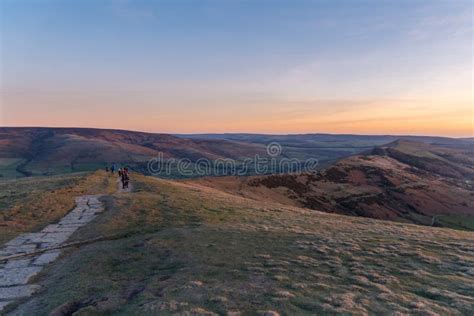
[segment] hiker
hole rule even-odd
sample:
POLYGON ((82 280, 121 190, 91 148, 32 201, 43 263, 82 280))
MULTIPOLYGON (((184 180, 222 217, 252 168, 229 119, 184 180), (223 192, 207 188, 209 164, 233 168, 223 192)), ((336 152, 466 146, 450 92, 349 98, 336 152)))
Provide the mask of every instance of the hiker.
POLYGON ((122 171, 121 179, 122 181, 122 189, 128 188, 129 181, 129 177, 127 172, 122 171))
POLYGON ((112 164, 111 169, 111 173, 114 174, 115 168, 115 164, 112 164))
POLYGON ((123 172, 122 168, 119 168, 118 173, 118 174, 121 179, 123 172))

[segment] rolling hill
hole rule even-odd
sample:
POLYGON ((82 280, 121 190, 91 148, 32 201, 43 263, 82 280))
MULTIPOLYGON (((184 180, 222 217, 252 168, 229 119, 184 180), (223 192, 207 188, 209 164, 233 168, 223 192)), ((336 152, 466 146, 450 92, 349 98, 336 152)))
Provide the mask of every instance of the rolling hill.
POLYGON ((101 169, 110 163, 127 164, 135 170, 146 174, 148 160, 161 154, 166 158, 185 158, 192 162, 204 157, 212 161, 221 158, 239 160, 257 155, 265 156, 267 142, 278 142, 283 150, 281 157, 303 159, 316 157, 322 160, 321 167, 325 167, 320 173, 286 174, 276 174, 264 176, 203 178, 193 182, 258 200, 271 201, 328 212, 429 225, 436 225, 469 229, 474 229, 474 221, 471 217, 474 206, 474 157, 472 139, 454 139, 438 137, 405 137, 393 140, 394 136, 332 135, 320 134, 296 135, 265 135, 239 134, 180 136, 127 131, 80 128, 0 128, 0 174, 5 178, 20 176, 60 174, 101 169))
MULTIPOLYGON (((117 190, 117 177, 102 171, 0 181, 0 241, 5 242, 22 233, 37 232, 61 218, 72 209, 75 197, 86 194, 100 194, 106 209, 92 221, 75 232, 69 240, 76 246, 64 248, 58 258, 33 278, 37 292, 8 305, 5 311, 12 315, 130 315, 227 315, 402 314, 469 314, 473 307, 474 253, 472 232, 435 227, 416 226, 411 223, 474 230, 472 172, 472 149, 461 145, 436 145, 407 140, 397 140, 384 145, 366 149, 364 153, 344 158, 316 174, 283 174, 243 177, 219 177, 184 180, 161 179, 131 172, 133 191, 126 193, 117 190)), ((210 156, 250 154, 252 150, 227 153, 213 149, 214 143, 207 140, 188 140, 166 135, 147 135, 98 130, 91 133, 61 130, 43 137, 18 135, 16 141, 4 142, 6 150, 28 155, 27 146, 38 146, 31 162, 52 163, 44 157, 62 157, 56 153, 65 146, 75 153, 97 148, 94 153, 105 160, 111 152, 104 152, 110 145, 119 154, 131 148, 162 149, 170 156, 197 153, 210 156), (176 147, 187 143, 193 152, 176 151, 176 147), (67 137, 67 145, 58 141, 67 137)), ((223 140, 231 147, 241 142, 223 140)))
MULTIPOLYGON (((381 146, 394 141, 399 138, 422 142, 432 145, 438 144, 444 147, 467 148, 473 145, 472 139, 457 139, 438 137, 404 136, 337 135, 323 134, 282 135, 228 134, 172 135, 129 131, 86 128, 42 128, 28 127, 22 128, 0 127, 0 175, 7 178, 35 175, 45 175, 102 169, 106 164, 115 163, 121 165, 126 164, 136 170, 147 174, 147 161, 162 152, 163 158, 185 158, 195 162, 202 157, 211 160, 227 158, 239 161, 244 159, 267 155, 266 147, 269 143, 276 142, 282 147, 281 157, 302 160, 310 158, 318 158, 321 168, 326 167, 340 159, 372 150, 375 146, 381 146)), ((174 173, 174 177, 183 176, 174 173)))
POLYGON ((242 143, 237 141, 215 140, 199 140, 185 139, 165 134, 158 134, 117 130, 110 130, 83 128, 0 128, 0 162, 3 162, 3 169, 15 169, 17 173, 25 175, 46 174, 54 174, 74 171, 93 170, 104 168, 106 164, 114 163, 130 165, 139 170, 146 171, 146 164, 149 159, 162 153, 164 158, 187 158, 193 161, 200 158, 214 159, 221 158, 239 159, 257 154, 264 155, 266 151, 264 145, 242 143))
POLYGON ((474 278, 474 234, 470 232, 434 227, 428 227, 320 212, 309 209, 255 200, 197 184, 160 179, 133 174, 134 190, 130 193, 109 192, 109 185, 117 179, 109 173, 101 171, 76 179, 62 176, 45 178, 37 177, 15 180, 29 198, 16 200, 8 209, 10 221, 21 220, 34 228, 31 208, 42 212, 40 227, 60 216, 74 200, 75 195, 87 193, 103 194, 101 199, 106 209, 94 220, 74 233, 70 241, 81 245, 64 249, 59 257, 33 279, 40 289, 32 296, 9 306, 6 312, 12 315, 237 315, 378 315, 401 314, 430 315, 470 315, 474 304, 473 290, 474 278), (38 187, 42 193, 28 190, 31 185, 38 187), (56 206, 55 199, 62 199, 62 208, 56 206), (56 212, 46 212, 50 207, 56 212))
POLYGON ((399 140, 384 146, 377 147, 363 155, 352 156, 341 160, 317 174, 308 173, 298 174, 282 174, 241 178, 237 177, 207 178, 193 181, 198 184, 212 187, 257 200, 272 201, 327 212, 428 225, 435 225, 468 229, 474 229, 474 187, 472 183, 474 176, 474 162, 472 148, 463 146, 459 148, 445 147, 408 140, 399 140))

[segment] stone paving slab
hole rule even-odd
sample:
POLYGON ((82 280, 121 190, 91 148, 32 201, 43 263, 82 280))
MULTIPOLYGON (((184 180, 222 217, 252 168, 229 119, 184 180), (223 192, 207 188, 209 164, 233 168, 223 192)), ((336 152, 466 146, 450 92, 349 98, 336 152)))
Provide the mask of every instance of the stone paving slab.
POLYGON ((42 230, 42 232, 51 233, 56 233, 73 232, 79 228, 81 226, 69 226, 57 224, 51 224, 42 230))
POLYGON ((41 240, 41 242, 48 243, 56 244, 60 244, 67 240, 72 234, 72 232, 64 232, 62 233, 49 233, 44 236, 41 240))
POLYGON ((26 234, 24 235, 26 240, 27 240, 27 243, 37 243, 41 242, 42 238, 47 234, 45 233, 39 232, 41 233, 32 233, 26 234))
POLYGON ((42 254, 36 258, 33 262, 34 265, 45 265, 50 263, 54 261, 60 255, 60 251, 58 250, 54 250, 52 251, 47 252, 43 254, 42 254))
POLYGON ((36 244, 22 244, 24 245, 16 246, 9 246, 4 249, 7 253, 11 254, 15 254, 32 252, 38 248, 38 245, 36 244))
MULTIPOLYGON (((76 230, 90 222, 100 213, 105 210, 97 195, 88 195, 75 198, 76 207, 60 220, 59 223, 46 226, 41 232, 23 234, 11 240, 5 244, 3 249, 0 249, 0 257, 24 253, 31 253, 40 249, 45 249, 64 244, 76 230)), ((46 252, 28 257, 7 260, 6 262, 0 262, 0 312, 9 304, 20 298, 31 296, 40 286, 28 283, 28 281, 42 270, 44 266, 56 260, 60 254, 60 250, 51 250, 46 252)))
POLYGON ((5 243, 5 246, 17 246, 21 245, 26 242, 27 238, 26 240, 23 236, 20 236, 16 238, 9 241, 10 242, 5 243))
POLYGON ((0 273, 0 287, 10 286, 17 285, 26 284, 30 279, 41 271, 42 267, 29 266, 25 267, 9 269, 3 269, 0 273))
POLYGON ((40 287, 41 286, 28 284, 29 285, 23 285, 8 287, 0 287, 0 297, 1 297, 8 300, 9 299, 14 299, 18 298, 31 296, 32 294, 40 288, 40 287))
POLYGON ((60 224, 61 227, 65 229, 70 229, 74 228, 74 230, 76 230, 82 226, 81 224, 60 224))
POLYGON ((10 269, 27 267, 31 262, 31 258, 26 258, 28 259, 22 259, 10 260, 5 264, 4 269, 10 269))

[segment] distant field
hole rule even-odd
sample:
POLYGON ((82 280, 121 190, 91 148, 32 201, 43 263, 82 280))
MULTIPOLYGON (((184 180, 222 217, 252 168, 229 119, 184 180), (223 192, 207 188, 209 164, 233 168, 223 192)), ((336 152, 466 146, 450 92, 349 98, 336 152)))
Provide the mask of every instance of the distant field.
POLYGON ((441 223, 442 226, 451 227, 457 229, 467 230, 474 231, 474 215, 441 215, 436 221, 437 223, 441 223))
POLYGON ((23 159, 13 158, 0 158, 0 179, 5 178, 12 178, 21 177, 24 175, 18 172, 17 173, 16 167, 21 164, 24 160, 23 159))
MULTIPOLYGON (((58 164, 54 162, 50 162, 49 164, 40 164, 36 163, 28 164, 26 168, 22 168, 33 176, 46 176, 67 174, 99 170, 105 168, 105 164, 95 163, 85 163, 75 164, 72 169, 70 165, 58 164)), ((5 179, 24 178, 26 174, 18 172, 17 168, 26 160, 17 158, 0 158, 0 180, 5 179)))
POLYGON ((52 162, 47 165, 43 163, 44 164, 29 164, 27 170, 31 172, 35 176, 57 175, 74 173, 83 172, 89 172, 99 170, 105 170, 106 164, 102 163, 78 163, 73 165, 75 166, 56 164, 52 162))
POLYGON ((106 211, 92 223, 79 231, 73 236, 76 241, 102 236, 119 236, 112 239, 68 250, 37 279, 44 288, 17 311, 21 314, 48 314, 52 311, 67 311, 81 315, 175 315, 225 315, 236 311, 248 316, 273 310, 283 315, 346 314, 441 314, 445 315, 470 314, 474 305, 474 233, 382 221, 364 218, 335 215, 272 203, 264 203, 228 194, 208 188, 133 175, 134 192, 125 194, 110 194, 104 197, 106 211))

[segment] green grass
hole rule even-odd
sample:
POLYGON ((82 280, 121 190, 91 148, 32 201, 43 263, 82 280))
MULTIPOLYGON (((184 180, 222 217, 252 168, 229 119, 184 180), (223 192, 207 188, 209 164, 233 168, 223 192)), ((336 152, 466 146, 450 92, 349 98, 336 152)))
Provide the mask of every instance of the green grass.
POLYGON ((73 168, 68 164, 59 164, 49 163, 48 165, 31 163, 26 166, 26 170, 32 173, 33 176, 41 176, 64 175, 80 172, 90 172, 98 170, 105 170, 105 163, 86 163, 74 164, 73 168))
POLYGON ((23 159, 11 158, 0 158, 0 179, 7 178, 16 178, 23 177, 23 174, 17 172, 16 167, 21 164, 24 160, 23 159))
POLYGON ((443 227, 448 227, 456 229, 467 230, 474 231, 474 215, 443 215, 436 219, 437 224, 438 222, 443 227))

